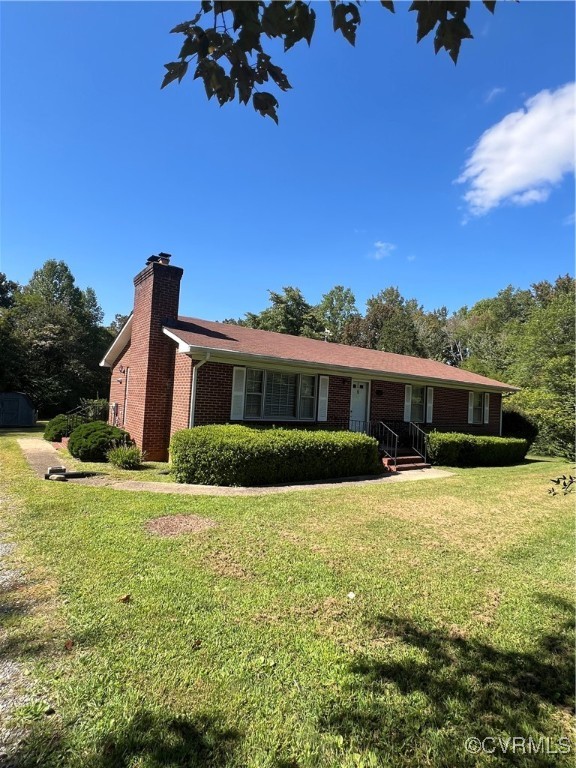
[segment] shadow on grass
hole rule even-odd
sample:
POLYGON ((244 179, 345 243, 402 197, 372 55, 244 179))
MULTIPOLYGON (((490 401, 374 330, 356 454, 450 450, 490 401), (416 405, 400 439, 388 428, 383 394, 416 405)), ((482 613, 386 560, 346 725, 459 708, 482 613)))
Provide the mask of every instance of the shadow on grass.
POLYGON ((38 423, 37 425, 29 427, 17 426, 12 427, 6 426, 0 427, 0 437, 7 436, 24 437, 34 435, 43 435, 45 428, 45 423, 38 423))
POLYGON ((541 636, 534 650, 521 652, 502 650, 484 642, 439 629, 424 628, 409 618, 379 616, 375 626, 375 637, 380 647, 389 650, 365 656, 351 666, 355 681, 344 700, 334 701, 322 724, 323 729, 355 744, 357 749, 373 751, 382 765, 474 766, 489 758, 490 765, 572 765, 575 743, 570 744, 572 755, 546 754, 546 745, 553 750, 560 737, 570 737, 574 696, 574 667, 573 608, 567 601, 541 594, 537 599, 558 617, 555 632, 541 636), (465 749, 466 738, 500 737, 544 738, 539 752, 530 754, 499 748, 495 757, 468 754, 465 749))
POLYGON ((28 736, 27 742, 12 759, 14 768, 61 765, 62 758, 68 755, 66 765, 72 764, 88 768, 128 768, 132 766, 145 766, 149 768, 164 768, 182 766, 189 768, 203 768, 225 766, 231 761, 240 734, 236 730, 223 728, 207 715, 193 719, 186 717, 173 717, 156 712, 140 711, 114 732, 104 737, 94 746, 84 743, 78 752, 63 737, 40 726, 28 736))

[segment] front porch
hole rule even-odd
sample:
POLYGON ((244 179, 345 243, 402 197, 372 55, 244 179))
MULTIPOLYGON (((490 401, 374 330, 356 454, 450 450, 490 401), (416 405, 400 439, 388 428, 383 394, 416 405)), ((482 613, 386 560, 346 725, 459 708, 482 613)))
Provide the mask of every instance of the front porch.
POLYGON ((426 432, 417 424, 413 422, 397 421, 374 421, 350 420, 348 425, 341 428, 373 436, 378 442, 378 448, 382 463, 387 471, 398 472, 427 468, 431 466, 427 458, 426 432))

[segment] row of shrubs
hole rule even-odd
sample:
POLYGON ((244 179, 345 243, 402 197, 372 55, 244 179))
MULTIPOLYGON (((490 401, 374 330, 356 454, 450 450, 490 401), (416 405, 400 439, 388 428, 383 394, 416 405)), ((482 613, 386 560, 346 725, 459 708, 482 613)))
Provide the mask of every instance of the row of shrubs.
POLYGON ((142 454, 140 450, 134 443, 126 431, 100 420, 79 424, 65 415, 59 415, 47 423, 44 433, 44 438, 52 442, 61 442, 63 437, 69 437, 68 450, 73 457, 85 462, 109 462, 118 467, 125 469, 136 469, 142 464, 142 454), (73 429, 69 429, 71 420, 73 429))
POLYGON ((486 466, 501 466, 515 464, 521 462, 525 457, 529 447, 529 440, 521 438, 482 436, 458 433, 431 432, 427 436, 427 445, 428 457, 433 463, 446 466, 459 467, 486 466))
POLYGON ((247 486, 376 474, 381 471, 376 440, 362 433, 273 429, 261 430, 239 425, 216 425, 196 427, 178 432, 172 438, 170 449, 173 474, 178 482, 214 485, 247 486))
MULTIPOLYGON (((247 486, 376 474, 381 471, 376 440, 363 434, 346 432, 271 429, 263 430, 237 425, 215 425, 183 430, 173 436, 170 448, 173 474, 178 482, 184 483, 231 486, 247 486)), ((436 464, 461 467, 478 466, 499 466, 517 463, 523 460, 529 447, 529 440, 520 438, 505 438, 452 433, 431 432, 426 438, 429 459, 436 464)), ((140 466, 143 456, 126 431, 101 421, 95 421, 76 426, 69 436, 68 449, 72 456, 84 462, 108 461, 127 470, 140 466)), ((46 426, 45 437, 50 440, 57 431, 60 417, 56 417, 46 426)))

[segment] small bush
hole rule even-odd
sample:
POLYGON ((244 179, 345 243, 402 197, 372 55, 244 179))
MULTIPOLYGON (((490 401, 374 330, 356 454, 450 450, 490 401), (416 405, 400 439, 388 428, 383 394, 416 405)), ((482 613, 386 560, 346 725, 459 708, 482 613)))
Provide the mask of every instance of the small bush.
POLYGON ((72 456, 82 461, 105 462, 109 450, 120 443, 128 445, 132 444, 130 437, 125 431, 101 421, 95 421, 79 425, 71 434, 68 445, 68 449, 72 456))
POLYGON ((514 408, 503 408, 502 415, 502 436, 507 437, 513 437, 525 439, 529 442, 529 447, 533 444, 537 437, 539 432, 538 427, 533 420, 522 411, 514 408))
POLYGON ((59 414, 50 420, 46 425, 43 436, 46 441, 53 442, 61 442, 63 437, 68 437, 75 428, 80 422, 79 418, 72 416, 68 416, 65 414, 59 414))
POLYGON ((141 466, 143 459, 143 455, 141 451, 137 446, 131 445, 117 445, 112 448, 106 454, 108 462, 119 468, 128 470, 137 469, 141 466))
POLYGON ((371 474, 375 474, 382 468, 378 461, 377 443, 374 439, 362 434, 347 432, 310 431, 294 429, 255 429, 239 425, 216 425, 197 427, 177 432, 172 439, 170 448, 173 474, 178 482, 217 485, 241 485, 248 486, 371 474))
POLYGON ((427 444, 428 456, 433 463, 442 465, 460 467, 483 466, 501 466, 519 463, 525 458, 529 445, 528 440, 516 438, 484 436, 456 433, 430 432, 427 437, 427 444))

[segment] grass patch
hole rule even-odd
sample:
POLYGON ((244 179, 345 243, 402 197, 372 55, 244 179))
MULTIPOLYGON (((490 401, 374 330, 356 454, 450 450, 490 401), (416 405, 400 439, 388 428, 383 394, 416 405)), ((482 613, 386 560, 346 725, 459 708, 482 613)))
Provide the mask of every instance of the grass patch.
MULTIPOLYGON (((234 768, 289 768, 465 766, 573 764, 570 755, 470 754, 464 748, 465 738, 509 736, 548 738, 551 746, 569 733, 573 686, 573 507, 571 497, 547 496, 548 479, 567 470, 567 463, 531 461, 517 467, 458 470, 447 479, 244 497, 180 496, 46 483, 33 477, 12 437, 1 438, 2 488, 19 502, 4 505, 0 526, 19 543, 18 556, 37 592, 46 592, 45 610, 11 613, 7 626, 11 653, 30 661, 33 647, 37 674, 56 713, 51 718, 30 716, 32 735, 21 755, 32 764, 85 768, 203 766, 234 768), (146 530, 150 521, 173 514, 212 520, 217 525, 178 536, 160 537, 146 530)), ((17 591, 1 595, 2 602, 18 602, 17 591)))

